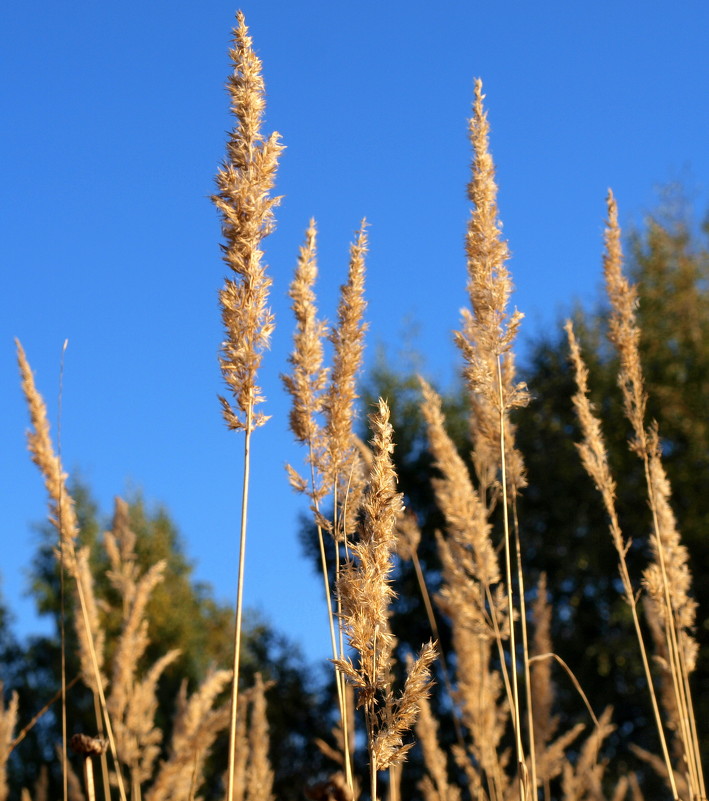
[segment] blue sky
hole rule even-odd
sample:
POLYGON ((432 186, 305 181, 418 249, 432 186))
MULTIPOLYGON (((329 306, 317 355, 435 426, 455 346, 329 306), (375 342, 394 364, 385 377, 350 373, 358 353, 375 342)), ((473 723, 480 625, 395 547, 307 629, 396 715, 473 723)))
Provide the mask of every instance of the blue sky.
MULTIPOLYGON (((328 656, 320 583, 300 553, 295 534, 302 500, 290 493, 282 464, 302 458, 287 430, 287 402, 277 376, 286 369, 292 325, 286 292, 307 221, 315 215, 320 229, 320 308, 332 320, 352 234, 363 216, 370 222, 368 363, 381 344, 394 356, 412 326, 429 375, 444 383, 453 377, 457 358, 450 340, 466 296, 463 239, 468 210, 465 193, 470 157, 466 132, 474 77, 483 78, 500 189, 500 207, 527 336, 552 327, 575 298, 590 302, 597 297, 606 189, 614 188, 624 225, 639 223, 656 202, 657 185, 686 179, 701 212, 709 199, 708 5, 704 2, 454 2, 284 2, 253 0, 242 5, 264 67, 268 96, 268 130, 277 129, 286 145, 278 177, 278 230, 265 242, 278 327, 261 373, 272 421, 255 435, 252 500, 246 574, 246 601, 301 641, 312 659, 328 656)), ((79 1, 10 4, 0 32, 2 71, 1 181, 0 464, 3 523, 2 591, 24 633, 36 628, 24 575, 37 541, 31 526, 46 515, 42 484, 25 451, 26 412, 20 395, 12 337, 20 337, 55 416, 59 357, 67 337, 62 438, 65 464, 88 481, 106 513, 115 495, 139 486, 152 502, 165 504, 178 524, 199 579, 211 582, 220 600, 234 597, 242 440, 224 429, 216 397, 222 387, 215 354, 221 337, 216 294, 223 277, 218 216, 208 200, 230 122, 224 83, 229 66, 226 52, 236 7, 217 0, 109 4, 79 1)))

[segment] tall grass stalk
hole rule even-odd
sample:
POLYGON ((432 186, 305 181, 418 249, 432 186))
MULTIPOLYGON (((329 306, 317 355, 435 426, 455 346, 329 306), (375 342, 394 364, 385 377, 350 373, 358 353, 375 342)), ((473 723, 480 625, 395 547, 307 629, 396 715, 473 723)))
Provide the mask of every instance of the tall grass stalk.
MULTIPOLYGON (((466 362, 465 374, 475 416, 476 438, 476 467, 483 493, 499 470, 502 502, 505 571, 509 625, 509 652, 512 686, 511 712, 517 758, 520 799, 524 800, 530 790, 521 725, 522 716, 518 680, 512 553, 513 548, 509 517, 510 506, 517 492, 525 484, 522 459, 514 447, 514 430, 509 420, 509 411, 527 402, 526 387, 514 383, 514 363, 511 349, 523 315, 517 311, 508 313, 507 306, 512 289, 509 273, 505 265, 509 255, 506 242, 502 239, 497 210, 497 190, 494 164, 489 149, 489 125, 483 103, 482 82, 475 82, 475 95, 469 131, 473 152, 472 172, 467 191, 472 207, 466 240, 470 309, 464 309, 462 330, 455 335, 466 362)), ((529 668, 519 530, 517 525, 515 531, 520 624, 522 628, 530 752, 534 750, 532 703, 529 677, 529 668)), ((536 792, 536 768, 533 756, 530 761, 532 773, 531 792, 536 792)))
POLYGON ((33 375, 20 342, 16 340, 17 354, 22 380, 22 386, 27 402, 34 430, 28 433, 28 444, 33 460, 43 474, 50 502, 50 517, 62 541, 62 546, 68 569, 74 577, 81 622, 77 624, 77 633, 83 646, 82 656, 88 659, 88 665, 82 665, 88 673, 85 679, 97 699, 97 726, 101 729, 102 721, 105 726, 114 763, 117 783, 122 801, 126 801, 126 794, 113 731, 104 693, 104 680, 99 664, 93 632, 94 628, 95 606, 88 575, 88 556, 85 550, 76 553, 75 544, 79 531, 73 501, 66 489, 66 477, 60 459, 54 452, 51 440, 45 404, 35 385, 33 375), (91 593, 92 611, 89 610, 87 590, 91 593))
POLYGON ((623 261, 616 200, 610 190, 607 198, 608 218, 605 237, 604 272, 607 292, 611 305, 608 336, 619 354, 620 366, 618 381, 623 396, 625 411, 634 433, 630 448, 642 459, 652 519, 653 535, 651 539, 653 562, 643 575, 652 604, 661 610, 659 618, 666 640, 669 670, 677 713, 675 723, 678 729, 686 763, 688 784, 692 798, 701 799, 705 797, 704 782, 689 685, 689 673, 696 660, 696 645, 687 631, 694 626, 696 603, 687 596, 692 582, 687 563, 688 555, 681 543, 669 502, 671 491, 661 460, 659 438, 655 424, 646 427, 645 418, 647 400, 639 351, 640 330, 636 318, 637 292, 624 276, 622 270, 623 261))
POLYGON ((261 133, 261 124, 265 106, 265 93, 260 61, 254 52, 243 13, 238 12, 230 55, 234 67, 227 84, 231 100, 231 110, 236 120, 227 145, 227 155, 216 177, 218 193, 212 198, 222 217, 223 259, 231 272, 219 294, 226 337, 221 348, 220 362, 223 377, 233 396, 233 401, 220 397, 225 421, 229 429, 245 431, 235 624, 234 633, 228 781, 228 800, 232 800, 234 785, 234 746, 238 708, 239 677, 251 450, 251 437, 254 430, 266 422, 267 417, 254 409, 264 398, 256 379, 264 350, 268 347, 275 320, 267 306, 271 281, 262 262, 261 242, 273 229, 273 209, 280 199, 270 197, 281 148, 277 132, 265 139, 261 133))
POLYGON ((615 506, 616 484, 611 474, 600 422, 594 413, 589 397, 588 380, 588 371, 583 361, 571 322, 567 321, 566 328, 578 389, 573 399, 584 439, 577 447, 583 464, 601 494, 609 519, 610 534, 619 559, 619 571, 626 601, 631 611, 634 628, 639 645, 645 678, 650 696, 653 713, 673 798, 678 801, 679 797, 675 780, 665 732, 649 661, 648 652, 640 622, 636 594, 632 584, 626 558, 630 544, 624 539, 615 506))
MULTIPOLYGON (((67 732, 67 709, 66 694, 67 690, 66 673, 66 644, 65 627, 66 619, 65 596, 65 571, 64 544, 63 537, 59 534, 60 574, 60 625, 61 679, 61 717, 62 739, 61 751, 62 757, 62 784, 64 801, 68 801, 68 755, 67 732)), ((65 340, 62 349, 60 364, 58 400, 57 444, 58 458, 62 462, 62 435, 63 387, 65 356, 69 340, 65 340)), ((59 507, 59 519, 61 519, 61 509, 63 501, 63 484, 60 488, 59 507)))
MULTIPOLYGON (((325 459, 328 448, 325 441, 325 433, 319 421, 325 402, 325 392, 329 370, 323 366, 323 340, 327 333, 327 325, 318 320, 314 288, 317 272, 316 220, 311 219, 299 257, 289 293, 296 322, 293 351, 289 359, 293 372, 282 376, 283 382, 292 399, 292 405, 289 417, 290 427, 297 441, 305 445, 308 450, 309 480, 305 480, 289 464, 287 468, 291 484, 298 491, 304 493, 310 498, 317 534, 333 661, 343 656, 342 639, 338 642, 339 624, 336 628, 324 538, 324 528, 326 524, 333 535, 337 528, 337 517, 331 525, 324 518, 321 512, 321 501, 325 494, 324 476, 328 470, 325 459)), ((344 679, 341 673, 335 670, 335 679, 343 737, 343 758, 347 785, 353 793, 354 787, 350 754, 344 679)), ((335 487, 335 509, 337 509, 336 482, 335 487)), ((339 560, 335 575, 339 574, 339 560)))
POLYGON ((388 405, 382 399, 370 417, 373 457, 369 480, 362 505, 362 516, 358 540, 351 545, 352 559, 347 562, 339 579, 339 589, 342 602, 343 620, 350 644, 357 653, 358 660, 356 665, 346 656, 336 662, 337 667, 354 685, 358 693, 358 705, 364 709, 370 766, 370 791, 372 801, 377 800, 377 774, 402 761, 411 744, 404 745, 403 737, 415 723, 421 699, 427 695, 431 664, 435 656, 435 648, 431 642, 424 646, 417 660, 410 665, 404 687, 398 697, 394 696, 391 673, 394 639, 388 624, 389 606, 394 594, 391 584, 396 522, 402 510, 402 497, 396 490, 396 477, 391 457, 393 444, 388 405))

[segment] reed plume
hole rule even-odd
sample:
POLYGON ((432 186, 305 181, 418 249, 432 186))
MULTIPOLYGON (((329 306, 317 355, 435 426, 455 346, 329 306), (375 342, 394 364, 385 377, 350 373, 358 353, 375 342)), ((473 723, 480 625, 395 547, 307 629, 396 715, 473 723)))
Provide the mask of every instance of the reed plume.
MULTIPOLYGON (((100 735, 107 734, 114 763, 116 779, 122 801, 127 801, 114 734, 104 692, 106 680, 102 672, 104 635, 99 624, 97 607, 89 564, 89 549, 85 547, 75 550, 79 529, 73 501, 66 487, 66 475, 54 450, 44 401, 36 388, 33 375, 20 342, 16 340, 17 353, 22 382, 22 388, 27 402, 33 429, 27 432, 28 445, 33 461, 42 473, 49 498, 50 520, 58 532, 60 560, 75 580, 72 584, 75 594, 76 615, 75 622, 83 680, 94 694, 97 727, 100 735)), ((104 761, 104 782, 106 774, 104 761)))
POLYGON ((137 667, 149 644, 147 606, 154 588, 164 579, 165 561, 161 560, 141 574, 135 550, 136 537, 129 525, 127 503, 116 497, 112 530, 104 535, 104 542, 110 565, 106 575, 121 599, 122 623, 113 658, 113 668, 107 707, 114 724, 119 757, 130 770, 133 797, 140 798, 141 785, 152 777, 155 761, 160 753, 163 733, 155 724, 155 715, 158 707, 157 684, 164 670, 177 659, 181 651, 174 649, 163 654, 140 679, 137 675, 137 667))
POLYGON ((396 698, 392 688, 391 663, 394 640, 388 626, 389 606, 394 594, 391 584, 392 558, 396 543, 396 522, 402 510, 402 497, 396 490, 396 477, 391 459, 393 440, 387 404, 380 398, 377 409, 371 415, 373 461, 362 507, 362 519, 358 541, 351 545, 352 559, 346 564, 339 581, 344 626, 350 643, 359 656, 357 666, 347 656, 336 660, 336 666, 354 685, 358 694, 358 707, 364 708, 370 764, 371 799, 377 800, 377 772, 401 761, 411 746, 402 739, 415 721, 421 698, 427 694, 431 666, 436 650, 431 642, 423 647, 418 659, 411 665, 401 694, 396 698))
MULTIPOLYGON (((462 310, 462 327, 455 337, 465 361, 465 375, 472 406, 474 461, 484 500, 486 490, 496 482, 499 471, 503 500, 509 488, 512 498, 525 483, 522 458, 514 446, 514 430, 508 416, 511 410, 526 404, 528 397, 525 384, 515 381, 512 347, 523 316, 517 309, 510 313, 507 308, 513 287, 506 263, 509 256, 507 244, 502 237, 497 207, 497 190, 494 164, 489 149, 489 125, 483 103, 482 83, 478 80, 475 85, 475 97, 470 125, 470 138, 474 153, 468 193, 472 206, 466 239, 469 307, 462 310)), ((505 536, 507 579, 511 619, 512 617, 512 580, 509 536, 505 536)), ((515 653, 513 628, 511 632, 511 652, 515 653)), ((503 512, 506 520, 507 504, 505 500, 503 512)), ((525 593, 520 585, 520 602, 525 593)))
POLYGON ((260 243, 274 228, 273 210, 281 199, 270 197, 280 154, 283 150, 278 132, 265 139, 260 130, 265 109, 265 91, 261 63, 253 49, 243 13, 239 12, 233 34, 233 46, 229 53, 234 68, 227 85, 231 100, 231 111, 236 120, 227 145, 227 155, 216 176, 218 193, 211 197, 222 217, 223 260, 231 271, 219 293, 226 339, 222 342, 220 361, 223 377, 233 396, 233 403, 221 397, 225 420, 229 428, 249 432, 264 423, 267 418, 253 409, 265 399, 256 381, 264 350, 268 348, 275 320, 267 305, 271 280, 266 271, 260 243))
POLYGON ((584 440, 577 445, 583 466, 593 480, 601 496, 609 518, 609 531, 619 559, 619 571, 626 601, 630 608, 636 635, 640 648, 640 653, 664 760, 674 797, 678 798, 664 727, 660 713, 643 632, 640 622, 636 592, 633 587, 626 559, 630 544, 623 536, 616 509, 616 483, 611 474, 600 421, 596 416, 589 398, 588 371, 583 360, 570 320, 565 325, 578 389, 573 399, 584 440))
POLYGON ((202 782, 202 771, 205 760, 218 734, 225 729, 229 721, 229 709, 214 707, 216 699, 228 684, 231 678, 229 670, 210 671, 198 689, 188 697, 186 681, 182 684, 177 698, 173 734, 167 757, 160 762, 153 783, 145 796, 145 801, 191 801, 202 782))
POLYGON ((333 361, 329 383, 324 402, 326 455, 324 470, 327 483, 334 488, 335 516, 333 533, 337 541, 344 542, 356 527, 363 480, 361 459, 354 434, 356 391, 356 380, 361 369, 364 346, 364 336, 367 326, 363 319, 366 306, 364 296, 365 258, 367 251, 366 221, 364 219, 351 245, 347 281, 341 288, 337 325, 333 329, 330 336, 333 348, 333 361))
POLYGON ((514 428, 509 418, 510 411, 527 403, 528 395, 525 384, 516 381, 512 346, 523 316, 517 309, 510 313, 507 308, 512 290, 512 283, 506 265, 509 255, 507 244, 502 237, 498 213, 494 163, 489 150, 489 125, 483 103, 482 83, 477 79, 469 132, 473 153, 472 171, 467 193, 472 206, 466 237, 469 309, 462 309, 462 327, 454 336, 465 360, 464 372, 471 403, 471 430, 474 444, 473 459, 479 483, 480 496, 489 510, 501 492, 505 553, 505 578, 507 589, 512 695, 511 706, 520 784, 520 799, 524 798, 528 790, 525 753, 521 731, 521 707, 519 699, 512 571, 512 541, 509 518, 510 510, 513 517, 519 611, 532 772, 531 781, 532 794, 536 791, 532 705, 521 550, 515 498, 525 482, 523 459, 514 445, 514 428))
POLYGON ((264 350, 268 347, 275 320, 267 305, 271 279, 266 273, 261 243, 274 227, 273 210, 280 198, 270 196, 282 147, 277 132, 265 139, 260 130, 265 107, 265 92, 260 61, 254 51, 242 11, 238 12, 232 48, 229 53, 234 67, 227 83, 235 125, 228 142, 226 158, 216 176, 218 193, 212 198, 222 217, 223 259, 231 271, 219 294, 226 337, 221 347, 220 363, 223 377, 233 396, 232 402, 221 396, 222 410, 228 429, 245 431, 244 463, 234 646, 230 732, 228 798, 233 794, 234 768, 234 744, 237 715, 243 603, 243 593, 250 464, 250 443, 252 432, 267 421, 267 416, 254 410, 265 398, 256 381, 264 350))
POLYGON ((251 717, 249 729, 249 761, 246 776, 246 801, 273 801, 273 773, 269 759, 269 729, 266 712, 266 691, 270 685, 264 682, 260 673, 255 675, 255 683, 250 692, 251 700, 251 717))
POLYGON ((646 395, 639 351, 640 330, 636 318, 637 292, 624 275, 617 205, 610 190, 607 199, 608 219, 605 236, 604 276, 611 309, 608 335, 618 354, 620 363, 618 383, 622 393, 626 416, 631 424, 633 435, 630 446, 643 462, 653 527, 650 543, 653 560, 642 576, 651 601, 650 609, 656 616, 665 636, 667 657, 666 668, 674 691, 674 713, 670 710, 672 727, 676 729, 682 745, 684 765, 691 798, 700 799, 706 796, 689 679, 696 660, 697 647, 691 632, 695 619, 696 604, 689 594, 691 580, 686 549, 681 542, 669 501, 672 492, 662 464, 657 424, 646 425, 646 395))
POLYGON ((460 788, 450 783, 448 777, 447 756, 438 743, 438 723, 432 713, 428 699, 424 697, 420 702, 420 710, 418 719, 416 723, 416 733, 421 744, 427 772, 419 784, 425 801, 459 801, 461 797, 460 788))
MULTIPOLYGON (((299 257, 290 293, 296 324, 290 374, 281 377, 292 399, 290 426, 296 439, 308 447, 309 478, 303 478, 291 465, 287 466, 291 485, 298 491, 308 495, 317 531, 321 565, 327 606, 333 661, 343 658, 344 650, 343 630, 335 631, 335 614, 341 619, 341 601, 338 595, 336 614, 333 606, 323 532, 328 531, 334 539, 335 561, 334 570, 336 588, 341 567, 341 549, 348 550, 348 539, 356 529, 364 482, 364 469, 358 440, 354 432, 357 377, 361 369, 366 325, 363 319, 366 306, 364 295, 365 261, 367 250, 366 223, 364 219, 351 246, 347 282, 341 287, 337 326, 329 333, 333 349, 333 362, 331 370, 323 366, 323 339, 328 331, 326 325, 318 320, 313 287, 317 274, 315 221, 311 220, 299 257), (332 520, 322 515, 321 504, 327 493, 332 493, 332 520)), ((349 730, 344 677, 336 671, 336 682, 344 742, 342 751, 346 778, 350 793, 354 795, 355 784, 350 762, 349 730)))

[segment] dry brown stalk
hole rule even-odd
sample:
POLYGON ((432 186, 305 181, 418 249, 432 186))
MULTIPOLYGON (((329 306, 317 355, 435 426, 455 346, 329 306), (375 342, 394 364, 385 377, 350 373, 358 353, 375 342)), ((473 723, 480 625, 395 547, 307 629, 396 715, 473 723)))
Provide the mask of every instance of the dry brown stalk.
POLYGON ((93 580, 89 567, 89 551, 87 547, 75 548, 79 530, 73 501, 66 487, 66 475, 52 445, 45 403, 36 388, 33 375, 20 342, 16 339, 16 344, 23 389, 27 402, 33 427, 27 434, 29 448, 33 461, 42 473, 49 498, 50 518, 58 533, 63 564, 75 580, 72 585, 75 590, 75 621, 83 679, 94 695, 97 727, 101 736, 105 725, 115 768, 115 774, 122 801, 127 801, 111 720, 108 712, 104 688, 106 680, 102 673, 103 651, 103 632, 99 624, 97 608, 93 590, 93 580))
POLYGON ((609 519, 609 531, 619 559, 619 571, 626 601, 630 607, 643 665, 664 761, 674 798, 678 798, 665 731, 660 713, 643 632, 640 624, 636 594, 631 581, 626 558, 630 543, 624 540, 615 506, 616 484, 611 474, 600 422, 589 399, 588 371, 583 361, 571 321, 567 321, 565 328, 568 337, 578 390, 573 399, 583 436, 583 441, 577 445, 583 465, 601 494, 609 519))
POLYGON ((220 361, 223 377, 233 396, 233 401, 220 397, 227 428, 245 431, 241 521, 240 529, 229 754, 229 797, 233 792, 234 768, 234 743, 237 714, 243 604, 243 593, 250 464, 250 442, 253 431, 266 422, 267 417, 254 409, 265 399, 256 380, 263 353, 268 346, 275 321, 267 305, 271 280, 266 271, 260 242, 272 231, 274 223, 273 210, 280 200, 270 196, 282 147, 277 132, 265 139, 260 130, 265 107, 265 92, 260 61, 254 52, 243 13, 239 11, 230 55, 234 69, 227 82, 235 124, 227 144, 227 155, 216 177, 218 191, 213 200, 222 217, 223 259, 231 271, 220 291, 222 316, 226 337, 221 347, 220 361))
MULTIPOLYGON (((335 541, 335 569, 336 585, 340 570, 342 544, 347 550, 347 539, 355 530, 364 481, 362 457, 354 431, 356 391, 356 381, 361 368, 366 326, 363 320, 366 305, 364 297, 365 256, 367 251, 366 224, 364 220, 350 249, 348 280, 341 288, 337 327, 329 334, 333 347, 333 365, 328 383, 328 370, 324 368, 322 340, 326 332, 326 326, 318 321, 313 286, 317 273, 315 224, 312 220, 299 256, 295 277, 290 289, 296 321, 291 374, 282 378, 293 399, 290 424, 297 440, 307 445, 310 477, 306 480, 288 465, 288 470, 292 487, 309 496, 318 534, 322 571, 327 603, 333 660, 343 657, 344 649, 342 629, 336 634, 323 531, 330 531, 335 541), (334 518, 327 520, 320 511, 321 501, 328 492, 332 492, 334 518)), ((343 676, 338 672, 336 676, 340 713, 346 740, 349 733, 343 676)), ((350 792, 354 793, 354 781, 349 758, 350 748, 345 742, 345 771, 350 792)), ((341 616, 341 601, 337 599, 337 617, 341 616)))
POLYGON ((666 640, 669 673, 674 690, 677 715, 674 721, 681 741, 689 788, 692 799, 704 799, 706 794, 689 681, 696 656, 696 646, 690 631, 694 624, 696 604, 688 595, 691 584, 687 552, 681 543, 669 502, 671 490, 661 462, 659 440, 656 426, 645 424, 646 397, 639 351, 640 330, 636 318, 637 292, 624 275, 617 205, 610 190, 607 198, 608 220, 605 237, 604 272, 607 292, 611 305, 609 324, 609 338, 616 349, 620 363, 618 382, 623 395, 625 411, 633 429, 631 448, 643 461, 654 531, 650 539, 653 561, 644 574, 644 583, 656 609, 666 640))
POLYGON ((489 489, 495 487, 499 470, 499 485, 502 493, 505 554, 505 567, 510 627, 509 647, 512 684, 512 719, 515 736, 521 800, 530 789, 521 730, 521 707, 519 698, 512 573, 512 540, 509 529, 509 505, 513 512, 518 590, 519 619, 522 635, 523 664, 532 771, 531 786, 533 793, 536 787, 532 707, 520 538, 514 498, 525 484, 523 460, 514 445, 514 429, 509 419, 510 410, 526 404, 528 397, 525 385, 516 381, 511 349, 523 315, 516 310, 511 313, 507 310, 512 284, 505 264, 508 258, 508 247, 502 237, 497 211, 497 190, 494 165, 488 146, 489 126, 483 104, 482 83, 478 80, 475 85, 475 96, 470 124, 470 138, 474 153, 468 193, 472 206, 466 241, 468 269, 468 293, 472 308, 463 310, 462 330, 456 333, 456 341, 465 359, 465 373, 473 411, 474 461, 479 480, 482 499, 486 502, 489 489))
POLYGON ((343 622, 350 644, 358 652, 358 665, 345 656, 336 661, 337 667, 354 685, 358 693, 358 707, 364 707, 370 763, 371 799, 377 800, 377 772, 401 761, 410 747, 402 738, 415 722, 420 700, 428 691, 431 664, 435 656, 435 648, 431 642, 424 646, 418 659, 411 665, 401 694, 396 698, 392 688, 391 665, 393 638, 388 625, 388 608, 394 593, 391 587, 392 557, 396 543, 395 526, 402 509, 401 495, 396 492, 396 477, 391 458, 393 449, 392 432, 387 404, 382 399, 370 417, 373 459, 363 505, 359 539, 351 547, 352 558, 345 566, 339 580, 339 591, 342 601, 343 622))

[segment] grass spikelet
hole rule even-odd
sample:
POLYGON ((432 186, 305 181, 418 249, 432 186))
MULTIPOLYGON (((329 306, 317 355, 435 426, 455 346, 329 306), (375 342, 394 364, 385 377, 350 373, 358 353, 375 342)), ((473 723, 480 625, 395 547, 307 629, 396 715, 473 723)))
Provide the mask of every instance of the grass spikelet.
POLYGON ((355 528, 363 479, 360 453, 354 437, 355 403, 357 399, 356 382, 361 369, 366 325, 363 320, 366 307, 364 296, 365 258, 367 251, 366 221, 364 219, 351 246, 347 281, 341 288, 337 325, 332 331, 330 337, 333 347, 333 361, 329 385, 324 402, 325 426, 325 481, 334 488, 335 515, 334 534, 337 541, 344 541, 355 528))

